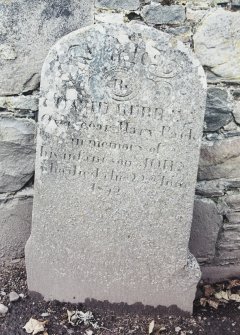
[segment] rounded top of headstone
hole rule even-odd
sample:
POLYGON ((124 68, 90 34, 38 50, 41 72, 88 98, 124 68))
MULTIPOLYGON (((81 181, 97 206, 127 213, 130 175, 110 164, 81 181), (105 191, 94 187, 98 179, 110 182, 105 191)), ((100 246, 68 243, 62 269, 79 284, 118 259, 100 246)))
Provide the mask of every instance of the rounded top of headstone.
MULTIPOLYGON (((50 85, 56 83, 56 79, 60 78, 61 73, 65 73, 63 80, 73 81, 76 88, 76 82, 84 81, 83 77, 88 77, 88 86, 83 94, 88 94, 93 95, 100 100, 106 97, 118 101, 126 101, 137 99, 146 91, 146 86, 154 84, 161 87, 162 92, 170 92, 169 82, 178 79, 185 82, 191 83, 192 78, 197 79, 194 85, 206 89, 206 81, 204 72, 199 62, 188 47, 171 35, 143 25, 135 23, 131 24, 98 24, 86 27, 73 32, 65 36, 56 43, 50 51, 43 67, 42 76, 42 83, 41 87, 45 89, 50 85), (80 69, 81 75, 76 69, 80 69)), ((164 93, 158 92, 156 96, 149 96, 156 101, 162 102, 164 93)))

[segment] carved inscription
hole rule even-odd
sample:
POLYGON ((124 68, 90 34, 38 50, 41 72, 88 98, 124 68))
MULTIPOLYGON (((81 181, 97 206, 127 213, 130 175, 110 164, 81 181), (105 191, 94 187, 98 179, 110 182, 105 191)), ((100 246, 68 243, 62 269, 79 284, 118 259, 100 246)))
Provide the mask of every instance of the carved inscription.
MULTIPOLYGON (((62 126, 67 136, 60 144, 58 139, 52 139, 51 143, 40 146, 41 174, 45 176, 51 173, 52 177, 71 179, 79 178, 93 191, 103 191, 109 193, 121 194, 121 184, 127 184, 147 183, 159 188, 187 188, 186 177, 184 173, 184 164, 180 158, 174 158, 170 155, 162 154, 166 140, 168 145, 169 141, 178 139, 186 142, 190 146, 194 135, 190 124, 183 124, 179 126, 178 122, 183 112, 173 110, 165 115, 164 110, 160 107, 154 107, 134 105, 127 103, 113 103, 90 101, 75 101, 74 105, 76 117, 71 121, 63 119, 59 120, 48 115, 43 115, 41 120, 49 123, 53 122, 57 127, 62 126), (151 122, 149 127, 140 126, 135 122, 136 118, 142 118, 151 122), (116 115, 114 122, 106 121, 103 116, 116 115), (155 146, 148 144, 147 139, 157 138, 155 146), (156 129, 151 125, 154 120, 161 121, 156 129), (116 140, 109 140, 106 135, 116 135, 116 140), (169 115, 176 122, 168 126, 169 115), (139 141, 134 140, 135 136, 139 137, 139 141)), ((124 93, 131 93, 128 86, 121 87, 122 83, 113 83, 119 87, 114 86, 113 89, 124 97, 124 93)), ((45 134, 42 129, 41 134, 43 138, 45 134)))

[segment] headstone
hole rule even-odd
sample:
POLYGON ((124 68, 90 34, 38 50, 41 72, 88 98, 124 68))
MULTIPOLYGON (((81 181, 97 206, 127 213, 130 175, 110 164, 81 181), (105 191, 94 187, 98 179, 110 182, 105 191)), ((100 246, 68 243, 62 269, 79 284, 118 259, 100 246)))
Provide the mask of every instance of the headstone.
POLYGON ((29 289, 41 293, 45 298, 76 302, 91 298, 113 302, 140 303, 151 305, 176 305, 183 310, 191 311, 200 272, 197 262, 188 252, 188 246, 191 222, 206 95, 206 82, 203 70, 190 51, 170 35, 138 24, 126 25, 112 25, 105 24, 92 26, 74 32, 64 37, 52 48, 43 66, 37 152, 34 207, 32 232, 26 248, 26 257, 29 289))

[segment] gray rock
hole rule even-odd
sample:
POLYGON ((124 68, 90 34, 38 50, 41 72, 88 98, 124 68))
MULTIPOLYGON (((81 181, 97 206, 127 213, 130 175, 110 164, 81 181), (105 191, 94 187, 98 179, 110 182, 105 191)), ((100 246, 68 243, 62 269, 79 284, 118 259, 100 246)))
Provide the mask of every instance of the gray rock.
POLYGON ((0 303, 0 314, 5 315, 8 311, 8 307, 0 303))
POLYGON ((204 9, 205 10, 199 9, 193 9, 189 7, 187 7, 186 10, 186 19, 189 21, 193 22, 195 24, 199 24, 200 21, 208 14, 208 10, 204 9))
MULTIPOLYGON (((233 130, 233 126, 231 130, 226 130, 228 131, 224 132, 224 138, 240 137, 240 128, 234 129, 233 130)), ((225 131, 225 126, 224 129, 225 131)), ((228 128, 227 126, 226 128, 228 128)))
POLYGON ((205 119, 206 124, 204 128, 205 131, 215 131, 219 129, 227 124, 233 119, 232 112, 233 109, 232 104, 227 91, 225 89, 217 88, 210 88, 208 89, 206 110, 205 119))
POLYGON ((224 184, 226 185, 224 185, 226 190, 233 190, 237 188, 240 188, 240 180, 238 179, 229 179, 225 181, 224 184))
POLYGON ((239 36, 239 32, 240 12, 232 12, 219 8, 204 18, 201 25, 194 36, 194 48, 197 56, 203 65, 207 67, 208 70, 209 80, 215 82, 223 81, 240 83, 240 62, 238 61, 240 57, 239 36))
POLYGON ((232 224, 240 224, 240 212, 231 212, 226 215, 228 221, 232 224))
POLYGON ((234 224, 226 222, 223 226, 217 245, 217 251, 216 256, 218 260, 238 260, 240 257, 240 227, 238 224, 234 224))
POLYGON ((41 314, 42 317, 46 317, 50 316, 50 313, 46 312, 41 314))
POLYGON ((198 182, 196 188, 196 194, 199 195, 207 197, 219 197, 224 195, 225 194, 224 183, 220 183, 219 181, 212 180, 214 181, 206 181, 198 182))
MULTIPOLYGON (((202 9, 209 10, 210 5, 212 4, 212 0, 186 0, 188 1, 183 1, 185 2, 187 7, 193 9, 193 10, 197 10, 202 9)), ((181 3, 183 2, 181 1, 176 1, 181 3)))
POLYGON ((19 300, 20 296, 14 291, 13 291, 9 293, 9 298, 10 302, 15 302, 19 300))
POLYGON ((12 117, 0 117, 0 167, 0 193, 17 191, 23 187, 32 177, 34 172, 35 154, 35 145, 34 141, 36 124, 33 120, 10 118, 12 117))
POLYGON ((96 0, 95 2, 95 6, 98 8, 112 9, 117 10, 130 10, 130 11, 139 9, 140 5, 140 0, 96 0))
POLYGON ((234 103, 234 107, 233 112, 234 119, 237 124, 240 125, 240 100, 236 100, 234 103))
POLYGON ((52 0, 47 1, 45 0, 32 1, 26 0, 16 0, 14 1, 1 1, 0 6, 0 30, 1 36, 0 59, 0 95, 11 95, 32 90, 39 86, 40 72, 43 61, 51 47, 57 39, 72 31, 89 24, 93 22, 93 0, 60 0, 56 1, 52 0))
POLYGON ((3 109, 5 109, 10 111, 21 110, 26 110, 37 111, 38 109, 38 105, 39 101, 37 96, 31 95, 26 96, 22 95, 23 96, 14 96, 4 97, 0 97, 0 110, 3 109))
POLYGON ((28 190, 19 192, 14 196, 5 195, 0 198, 0 232, 1 230, 0 239, 0 259, 9 259, 23 257, 25 244, 30 234, 31 226, 32 209, 33 195, 31 189, 26 189, 28 190))
POLYGON ((219 231, 222 225, 223 219, 222 215, 219 214, 215 202, 209 199, 200 198, 195 200, 194 205, 193 220, 190 238, 189 246, 190 250, 199 261, 209 261, 213 259, 215 255, 215 249, 219 231))
POLYGON ((231 2, 232 8, 237 8, 237 10, 240 6, 240 0, 232 0, 231 2))
POLYGON ((112 13, 106 12, 108 13, 103 12, 105 13, 97 13, 95 16, 95 22, 98 23, 112 23, 119 24, 124 23, 124 13, 112 13))
POLYGON ((206 197, 221 197, 225 195, 227 191, 235 191, 239 189, 240 187, 240 180, 238 179, 217 179, 213 180, 205 181, 200 181, 197 183, 196 190, 196 194, 199 195, 206 197))
POLYGON ((210 265, 205 265, 201 267, 202 273, 202 279, 206 282, 215 283, 220 281, 224 281, 228 279, 237 278, 239 277, 240 269, 240 264, 237 263, 237 261, 234 265, 227 261, 225 262, 221 262, 216 264, 210 265))
POLYGON ((214 141, 212 142, 208 141, 204 141, 202 144, 199 165, 198 180, 209 180, 223 178, 229 179, 232 178, 240 178, 240 168, 239 170, 240 162, 240 137, 234 137, 221 140, 214 141))
POLYGON ((45 298, 69 301, 83 301, 87 298, 131 303, 140 302, 144 304, 169 306, 174 304, 186 311, 191 311, 200 274, 196 259, 188 253, 188 246, 198 162, 206 100, 206 79, 202 67, 189 49, 171 35, 140 24, 115 25, 96 25, 76 31, 61 39, 50 52, 43 66, 36 168, 33 225, 31 236, 26 245, 26 259, 29 289, 41 293, 45 298))
POLYGON ((190 41, 192 37, 192 31, 190 26, 180 26, 176 27, 166 27, 165 32, 166 32, 175 36, 177 36, 178 39, 185 43, 190 41))
POLYGON ((145 6, 142 11, 141 14, 145 22, 149 24, 179 24, 184 22, 185 18, 185 9, 184 7, 179 5, 163 6, 159 4, 153 3, 152 4, 145 6))
MULTIPOLYGON (((225 131, 224 136, 229 137, 233 137, 230 135, 239 133, 239 129, 237 124, 232 120, 231 122, 224 126, 222 130, 224 130, 225 131)), ((237 135, 232 135, 235 136, 239 136, 237 135)))
POLYGON ((225 200, 228 206, 232 209, 238 211, 240 211, 240 193, 235 194, 227 195, 225 198, 225 200))

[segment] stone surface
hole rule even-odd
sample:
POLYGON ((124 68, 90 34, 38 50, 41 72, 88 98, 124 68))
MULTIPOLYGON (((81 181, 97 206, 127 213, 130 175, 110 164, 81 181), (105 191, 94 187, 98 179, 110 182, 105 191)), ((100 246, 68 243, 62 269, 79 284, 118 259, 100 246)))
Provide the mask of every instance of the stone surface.
POLYGON ((110 13, 106 12, 108 13, 99 13, 95 15, 95 19, 96 23, 112 23, 119 24, 124 23, 124 17, 123 13, 110 13))
POLYGON ((197 56, 203 65, 207 67, 209 80, 214 82, 223 81, 240 83, 240 64, 239 60, 240 56, 240 47, 239 43, 240 33, 239 27, 240 17, 240 12, 232 12, 219 8, 204 18, 201 25, 194 36, 194 48, 197 56))
POLYGON ((226 215, 228 221, 233 224, 238 224, 239 226, 240 222, 240 211, 238 212, 231 212, 226 215))
POLYGON ((81 27, 93 23, 93 18, 92 8, 93 6, 93 0, 74 0, 70 1, 64 0, 60 0, 56 1, 52 0, 47 1, 45 0, 32 1, 26 0, 8 0, 10 1, 0 0, 0 38, 1 42, 0 53, 0 95, 11 95, 29 91, 34 89, 39 85, 40 71, 44 60, 50 48, 56 40, 68 33, 81 27))
POLYGON ((196 190, 196 194, 199 195, 207 197, 220 197, 225 195, 227 191, 238 191, 239 188, 240 190, 240 180, 239 178, 235 178, 233 179, 218 179, 206 181, 201 181, 197 183, 196 190))
POLYGON ((177 1, 177 3, 185 3, 187 7, 187 8, 191 8, 195 10, 204 9, 209 9, 210 6, 212 2, 212 0, 186 0, 184 1, 177 1))
POLYGON ((23 257, 24 253, 24 249, 26 242, 29 237, 31 228, 33 193, 31 189, 27 189, 27 190, 19 192, 14 196, 6 195, 2 195, 0 198, 0 232, 1 230, 0 239, 0 259, 9 259, 23 257))
POLYGON ((0 112, 2 109, 5 110, 13 111, 18 110, 27 110, 36 111, 38 110, 39 98, 33 95, 26 96, 22 95, 23 96, 16 96, 0 97, 0 112))
POLYGON ((225 200, 226 202, 229 207, 230 208, 237 211, 240 211, 240 193, 234 193, 236 194, 227 195, 225 198, 225 200))
POLYGON ((110 9, 117 10, 135 10, 139 9, 140 5, 140 0, 96 0, 95 2, 95 6, 98 8, 110 9))
POLYGON ((240 178, 240 168, 239 170, 240 162, 240 137, 234 137, 232 138, 227 138, 222 140, 210 141, 205 141, 202 143, 199 167, 198 180, 207 180, 223 178, 240 178))
POLYGON ((18 119, 11 117, 6 117, 2 116, 0 119, 0 193, 17 191, 23 187, 32 177, 34 172, 35 152, 35 144, 34 140, 35 136, 35 122, 32 120, 22 119, 18 119))
POLYGON ((236 260, 240 258, 240 225, 238 224, 234 224, 227 222, 223 224, 223 226, 217 245, 217 253, 216 255, 219 260, 227 260, 231 261, 232 260, 236 260))
POLYGON ((202 273, 202 279, 206 282, 214 283, 224 281, 227 279, 237 278, 239 277, 240 269, 240 264, 236 263, 237 264, 226 264, 222 265, 220 264, 203 266, 201 267, 202 273))
POLYGON ((9 298, 10 302, 15 302, 19 300, 20 296, 14 291, 13 291, 9 293, 9 298))
POLYGON ((232 0, 232 2, 231 3, 233 8, 236 8, 234 7, 239 8, 240 6, 240 0, 232 0))
POLYGON ((207 99, 206 112, 205 117, 205 121, 206 123, 204 129, 206 131, 215 131, 219 129, 229 123, 232 119, 233 118, 232 113, 233 107, 228 93, 225 89, 212 87, 214 88, 208 88, 207 99))
POLYGON ((189 49, 170 35, 139 24, 125 25, 97 25, 77 31, 61 39, 50 52, 43 66, 38 136, 33 223, 32 233, 26 247, 26 259, 29 289, 43 294, 45 298, 72 301, 82 301, 86 298, 132 303, 139 302, 155 306, 160 304, 167 306, 174 304, 186 311, 191 311, 197 283, 200 277, 200 270, 194 257, 188 253, 188 248, 198 161, 206 99, 206 79, 202 68, 189 49))
POLYGON ((195 10, 191 8, 187 7, 186 10, 186 19, 189 21, 191 21, 195 23, 199 23, 208 13, 208 11, 207 10, 203 10, 199 9, 200 10, 195 10))
POLYGON ((190 250, 199 261, 209 261, 213 259, 215 255, 215 249, 219 231, 222 225, 223 217, 218 212, 215 202, 210 199, 199 198, 195 200, 194 205, 193 220, 189 245, 190 250))
POLYGON ((233 114, 235 122, 239 125, 240 125, 240 100, 236 100, 234 103, 233 114))
POLYGON ((8 311, 8 307, 0 303, 0 314, 5 315, 8 311))
MULTIPOLYGON (((223 127, 222 130, 226 131, 227 132, 223 134, 227 137, 233 137, 230 135, 239 133, 239 129, 240 130, 238 126, 235 122, 233 119, 232 121, 223 127)), ((237 136, 239 135, 234 135, 237 136)))
POLYGON ((180 26, 176 27, 170 27, 165 29, 164 31, 175 36, 177 36, 178 39, 185 43, 190 42, 192 37, 192 31, 190 26, 180 26))
POLYGON ((153 3, 144 7, 141 13, 143 18, 146 23, 151 24, 178 24, 184 22, 185 18, 185 11, 184 7, 179 5, 163 6, 161 4, 153 3))
POLYGON ((199 195, 209 197, 216 197, 223 196, 225 187, 224 182, 221 183, 217 180, 218 181, 215 180, 211 181, 202 181, 197 183, 196 190, 196 194, 199 195))

